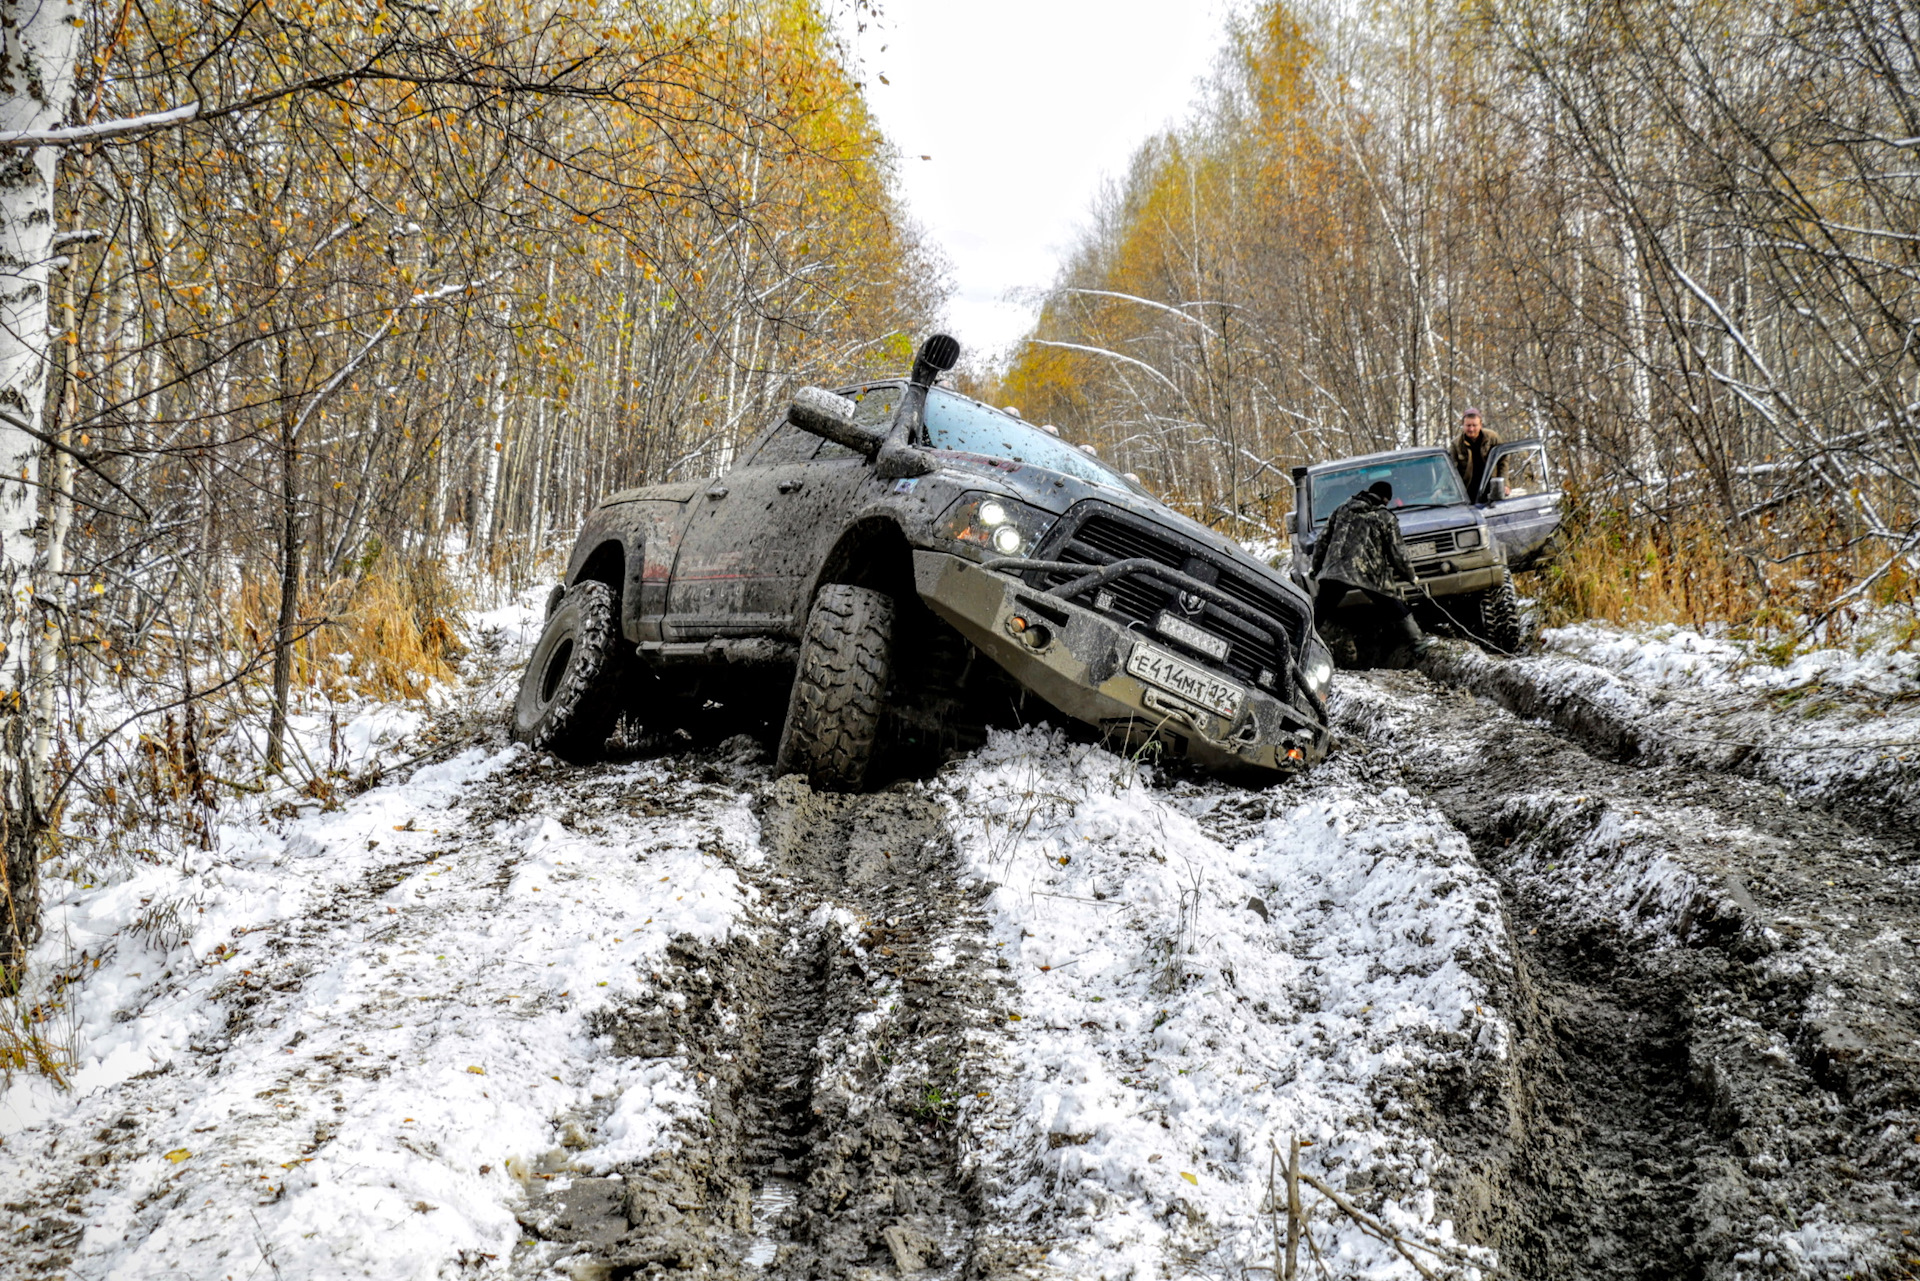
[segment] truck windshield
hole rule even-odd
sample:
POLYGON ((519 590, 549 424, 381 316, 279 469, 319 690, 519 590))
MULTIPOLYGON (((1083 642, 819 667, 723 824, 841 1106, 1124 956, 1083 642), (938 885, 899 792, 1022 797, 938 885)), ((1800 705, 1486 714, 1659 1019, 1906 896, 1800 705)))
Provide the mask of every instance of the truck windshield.
POLYGON ((924 415, 929 444, 933 449, 957 451, 1018 462, 1065 473, 1092 482, 1144 494, 1143 490, 1092 456, 1065 441, 992 407, 935 387, 929 394, 924 415))
POLYGON ((1324 526, 1335 509, 1359 492, 1382 480, 1392 485, 1394 496, 1389 505, 1394 508, 1463 505, 1469 501, 1455 468, 1444 455, 1424 455, 1340 469, 1314 475, 1310 483, 1310 507, 1316 527, 1324 526))

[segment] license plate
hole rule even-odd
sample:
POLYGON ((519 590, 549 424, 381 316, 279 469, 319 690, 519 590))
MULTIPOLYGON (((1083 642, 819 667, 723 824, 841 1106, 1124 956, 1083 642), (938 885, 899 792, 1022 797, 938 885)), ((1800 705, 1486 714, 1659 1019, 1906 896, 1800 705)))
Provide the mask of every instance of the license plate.
POLYGON ((1410 559, 1417 560, 1431 558, 1437 554, 1437 544, 1432 542, 1408 544, 1406 549, 1410 559))
POLYGON ((1126 662, 1126 671, 1139 679, 1178 696, 1231 721, 1239 712, 1245 694, 1241 688, 1206 671, 1157 646, 1144 642, 1136 642, 1126 662))

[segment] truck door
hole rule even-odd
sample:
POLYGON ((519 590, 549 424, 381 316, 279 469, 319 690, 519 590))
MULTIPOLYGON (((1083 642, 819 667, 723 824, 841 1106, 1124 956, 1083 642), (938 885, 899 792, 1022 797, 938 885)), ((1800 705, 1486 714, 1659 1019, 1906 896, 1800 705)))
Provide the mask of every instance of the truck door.
POLYGON ((1532 566, 1561 523, 1561 491, 1551 475, 1544 443, 1535 437, 1502 444, 1491 452, 1477 502, 1486 516, 1493 537, 1504 552, 1509 569, 1524 570, 1532 566))
POLYGON ((810 460, 822 441, 782 420, 755 444, 745 461, 701 490, 676 559, 668 594, 666 630, 671 640, 731 635, 762 635, 789 630, 799 583, 807 570, 808 540, 793 538, 794 529, 806 523, 799 508, 812 506, 810 460))

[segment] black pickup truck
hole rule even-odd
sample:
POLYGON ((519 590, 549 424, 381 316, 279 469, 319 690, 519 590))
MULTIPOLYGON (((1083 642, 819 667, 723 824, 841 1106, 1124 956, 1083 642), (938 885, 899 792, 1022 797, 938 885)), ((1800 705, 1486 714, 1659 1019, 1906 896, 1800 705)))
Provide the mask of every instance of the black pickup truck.
MULTIPOLYGON (((1425 628, 1458 631, 1508 653, 1518 649, 1524 638, 1511 575, 1535 566, 1548 554, 1561 524, 1561 491, 1551 472, 1545 444, 1535 437, 1503 443, 1490 452, 1480 492, 1470 495, 1444 449, 1436 447, 1404 449, 1294 468, 1295 506, 1288 531, 1292 550, 1291 574, 1297 584, 1307 588, 1315 545, 1334 509, 1375 482, 1385 480, 1394 487, 1392 504, 1420 589, 1408 598, 1425 628)), ((1346 665, 1371 665, 1335 622, 1329 625, 1329 641, 1346 665)), ((1360 604, 1363 599, 1356 591, 1343 604, 1360 604)))
POLYGON ((1002 411, 933 384, 958 358, 957 342, 938 334, 923 346, 909 378, 798 394, 790 410, 748 443, 723 477, 629 489, 605 499, 585 521, 520 687, 511 726, 516 739, 578 760, 599 753, 623 710, 645 723, 651 712, 760 687, 786 699, 777 768, 806 774, 816 786, 853 791, 896 765, 895 745, 961 747, 982 701, 1040 702, 1120 743, 1227 772, 1290 773, 1323 759, 1330 742, 1325 701, 1333 662, 1314 631, 1310 602, 1292 582, 1227 539, 1171 510, 1090 453, 1002 411))

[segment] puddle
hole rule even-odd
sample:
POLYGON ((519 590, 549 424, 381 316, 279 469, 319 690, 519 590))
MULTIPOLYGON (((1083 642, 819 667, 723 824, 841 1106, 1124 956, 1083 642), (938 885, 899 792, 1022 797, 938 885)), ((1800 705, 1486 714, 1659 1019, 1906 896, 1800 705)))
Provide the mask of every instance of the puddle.
POLYGON ((752 1242, 744 1259, 746 1265, 764 1270, 774 1263, 780 1246, 786 1243, 786 1234, 781 1225, 782 1218, 797 1202, 799 1188, 796 1181, 784 1175, 770 1174, 754 1193, 752 1199, 752 1242))

